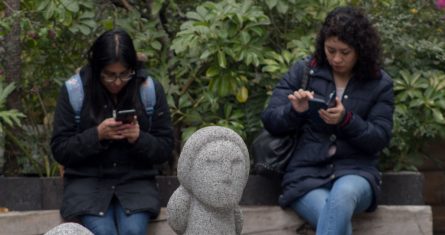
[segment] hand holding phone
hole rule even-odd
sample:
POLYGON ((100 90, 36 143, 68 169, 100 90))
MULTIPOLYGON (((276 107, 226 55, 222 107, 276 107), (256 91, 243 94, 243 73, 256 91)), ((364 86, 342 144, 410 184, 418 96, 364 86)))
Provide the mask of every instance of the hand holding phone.
POLYGON ((320 108, 321 109, 327 110, 326 109, 334 107, 336 104, 336 93, 337 92, 333 91, 326 100, 325 98, 320 96, 314 95, 313 99, 309 99, 309 119, 314 122, 317 123, 324 123, 324 122, 321 118, 319 112, 320 108))
POLYGON ((116 121, 120 121, 125 124, 132 123, 134 121, 134 117, 136 114, 136 113, 135 109, 129 109, 125 110, 120 110, 116 112, 116 116, 115 119, 116 121))

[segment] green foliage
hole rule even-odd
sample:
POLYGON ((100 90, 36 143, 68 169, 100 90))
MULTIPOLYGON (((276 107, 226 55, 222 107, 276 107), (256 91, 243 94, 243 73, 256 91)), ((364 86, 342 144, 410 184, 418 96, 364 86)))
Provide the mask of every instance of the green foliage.
POLYGON ((443 30, 444 26, 443 13, 437 10, 431 1, 388 1, 385 6, 385 11, 381 10, 382 6, 376 3, 368 5, 369 11, 373 13, 374 18, 382 39, 384 48, 385 68, 394 80, 395 106, 393 137, 390 147, 386 150, 381 162, 382 169, 399 170, 416 170, 427 156, 424 149, 427 143, 433 140, 443 138, 445 131, 445 124, 443 115, 445 111, 444 101, 445 45, 442 39, 445 35, 443 30))
MULTIPOLYGON (((364 8, 375 23, 381 36, 384 52, 384 68, 394 80, 396 106, 394 118, 393 140, 382 159, 382 169, 404 170, 414 169, 421 163, 423 148, 429 140, 443 137, 445 128, 444 117, 444 84, 445 52, 443 12, 436 10, 431 1, 371 0, 362 1, 354 0, 249 0, 245 1, 227 0, 216 1, 184 0, 126 1, 131 5, 125 7, 114 1, 58 0, 21 0, 21 11, 10 17, 0 17, 0 40, 9 31, 12 22, 20 19, 22 51, 22 80, 16 83, 18 91, 27 95, 20 96, 24 105, 21 110, 28 118, 24 120, 27 131, 16 138, 18 148, 26 156, 22 163, 31 167, 41 175, 54 175, 58 166, 53 161, 48 146, 51 129, 50 123, 60 86, 64 80, 85 63, 86 53, 92 41, 105 30, 120 27, 128 31, 133 37, 137 50, 147 56, 147 66, 151 68, 151 72, 162 84, 166 92, 176 132, 183 142, 197 129, 210 125, 221 125, 234 129, 249 143, 261 127, 260 115, 276 83, 294 62, 313 52, 316 33, 327 13, 337 6, 349 4, 364 8)), ((0 3, 0 16, 4 13, 5 7, 0 3)))
MULTIPOLYGON (((198 7, 196 11, 188 12, 187 16, 190 20, 182 24, 181 29, 172 44, 172 49, 179 55, 184 55, 184 59, 188 59, 193 63, 205 63, 206 77, 210 79, 210 90, 216 93, 220 96, 224 96, 235 93, 233 91, 241 92, 246 82, 245 74, 242 69, 246 70, 247 66, 253 66, 258 67, 262 58, 262 50, 267 35, 263 26, 270 23, 268 18, 258 8, 254 6, 252 1, 243 1, 243 3, 237 3, 233 1, 224 1, 217 4, 208 2, 198 7)), ((241 102, 245 102, 246 96, 241 95, 241 102)))
POLYGON ((421 165, 424 157, 425 157, 424 148, 428 142, 445 135, 445 120, 443 115, 445 112, 445 73, 442 71, 417 71, 413 72, 406 70, 401 70, 397 78, 394 82, 394 89, 396 96, 396 107, 394 117, 393 139, 389 148, 386 153, 387 157, 382 158, 382 167, 387 169, 400 170, 407 169, 412 170, 416 170, 416 166, 421 165))
POLYGON ((0 132, 3 133, 4 131, 4 126, 6 125, 10 127, 19 126, 21 126, 21 119, 25 117, 25 115, 17 110, 15 109, 8 109, 6 106, 6 101, 8 97, 13 91, 15 87, 14 83, 10 83, 5 88, 2 80, 0 80, 0 132))
POLYGON ((246 115, 243 108, 249 97, 249 85, 255 77, 255 73, 264 59, 264 51, 271 51, 265 45, 267 41, 267 35, 266 26, 270 24, 269 18, 251 1, 244 1, 240 3, 233 1, 222 1, 218 3, 207 2, 197 7, 195 11, 191 11, 186 14, 188 20, 184 22, 172 43, 171 49, 175 51, 178 56, 179 68, 176 73, 182 73, 189 77, 189 81, 196 84, 193 88, 183 89, 173 108, 178 121, 185 126, 190 126, 184 132, 183 138, 186 139, 190 133, 197 128, 209 125, 221 125, 230 127, 246 138, 246 131, 243 121, 246 115), (191 112, 182 112, 182 108, 197 107, 191 112))

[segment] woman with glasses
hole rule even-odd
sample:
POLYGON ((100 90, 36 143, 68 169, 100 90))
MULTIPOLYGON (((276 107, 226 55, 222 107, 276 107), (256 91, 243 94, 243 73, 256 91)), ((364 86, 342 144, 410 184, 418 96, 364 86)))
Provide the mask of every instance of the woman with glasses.
POLYGON ((328 14, 318 34, 313 55, 295 64, 278 84, 275 88, 269 103, 262 115, 263 126, 272 134, 279 135, 291 133, 299 133, 300 137, 282 180, 282 194, 278 200, 282 207, 290 207, 314 227, 317 235, 349 235, 353 232, 351 221, 353 214, 376 209, 381 182, 381 176, 377 167, 379 153, 390 144, 394 106, 393 84, 391 78, 381 68, 379 35, 363 10, 351 7, 338 7, 328 14), (331 95, 336 93, 332 106, 326 103, 331 95), (323 106, 313 102, 317 99, 325 100, 323 106), (306 85, 302 85, 304 78, 308 78, 306 85))
POLYGON ((147 76, 137 56, 131 37, 124 30, 112 30, 104 33, 96 39, 88 53, 88 63, 79 71, 85 93, 80 116, 80 122, 76 123, 74 110, 70 103, 66 85, 62 87, 55 112, 53 137, 50 143, 54 157, 64 168, 64 189, 61 216, 67 220, 78 219, 87 228, 97 235, 147 234, 147 226, 150 219, 158 215, 160 207, 159 197, 155 179, 157 172, 153 165, 167 161, 171 155, 173 141, 172 128, 169 109, 163 89, 158 81, 154 80, 156 101, 153 114, 149 118, 140 97, 139 90, 147 76), (113 118, 117 110, 135 109, 136 113, 130 123, 124 123, 113 118))

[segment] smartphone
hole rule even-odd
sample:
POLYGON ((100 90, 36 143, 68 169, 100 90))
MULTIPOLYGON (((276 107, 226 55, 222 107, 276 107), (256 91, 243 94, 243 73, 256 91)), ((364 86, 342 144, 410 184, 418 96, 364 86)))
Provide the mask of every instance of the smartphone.
POLYGON ((125 110, 120 110, 116 112, 116 115, 115 120, 117 121, 121 121, 123 123, 132 123, 134 121, 134 117, 136 114, 136 113, 135 109, 129 109, 125 110))
POLYGON ((314 96, 314 98, 310 100, 309 101, 309 107, 310 109, 318 111, 320 109, 327 109, 335 106, 335 104, 336 92, 334 91, 332 92, 331 92, 328 98, 328 100, 323 99, 321 96, 314 96))
POLYGON ((309 100, 309 109, 316 111, 320 110, 321 109, 327 109, 328 107, 328 105, 324 99, 316 97, 313 97, 315 98, 309 100))
POLYGON ((335 106, 336 104, 336 92, 335 90, 331 92, 329 96, 329 98, 327 102, 328 109, 329 108, 331 108, 335 106))

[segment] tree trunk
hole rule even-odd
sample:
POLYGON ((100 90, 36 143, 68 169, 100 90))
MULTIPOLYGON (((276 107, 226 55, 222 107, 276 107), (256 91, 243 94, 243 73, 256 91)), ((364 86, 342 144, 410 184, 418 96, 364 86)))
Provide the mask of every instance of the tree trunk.
MULTIPOLYGON (((20 38, 20 22, 17 18, 11 26, 11 31, 6 35, 5 40, 5 51, 8 58, 5 61, 5 74, 7 83, 15 81, 17 86, 19 85, 20 77, 20 73, 21 61, 20 57, 21 53, 20 38)), ((18 12, 20 8, 20 0, 5 0, 6 10, 6 17, 14 16, 14 13, 18 12)), ((17 104, 20 99, 18 99, 17 92, 14 92, 8 101, 10 108, 18 108, 17 104)))
MULTIPOLYGON (((20 20, 13 15, 20 10, 20 0, 4 0, 6 13, 6 17, 14 17, 13 23, 11 26, 11 30, 5 37, 5 57, 4 62, 5 76, 7 83, 15 82, 17 89, 8 97, 7 104, 7 109, 15 109, 19 110, 21 106, 20 104, 21 80, 21 60, 20 31, 20 20)), ((17 152, 6 138, 5 155, 5 164, 3 167, 5 175, 16 175, 19 167, 17 159, 17 152)))

